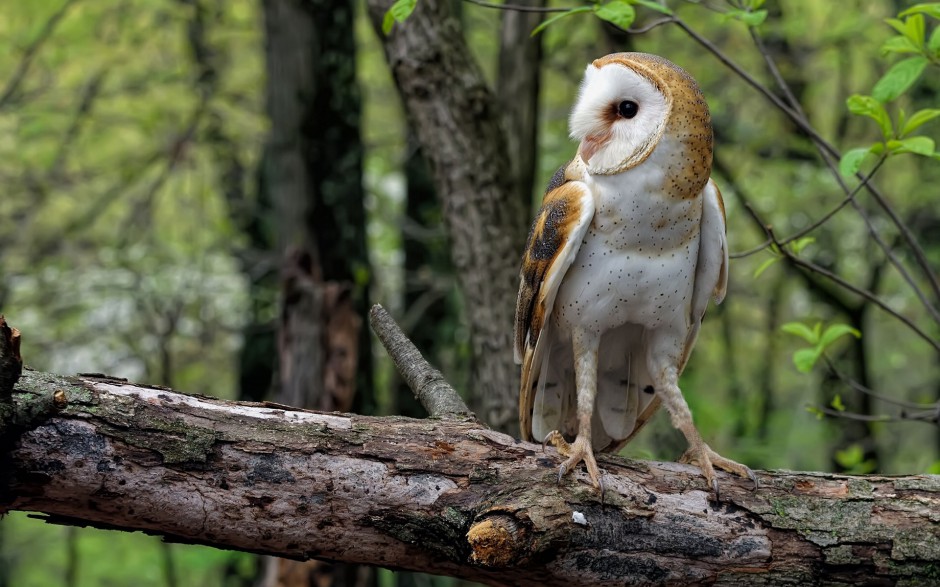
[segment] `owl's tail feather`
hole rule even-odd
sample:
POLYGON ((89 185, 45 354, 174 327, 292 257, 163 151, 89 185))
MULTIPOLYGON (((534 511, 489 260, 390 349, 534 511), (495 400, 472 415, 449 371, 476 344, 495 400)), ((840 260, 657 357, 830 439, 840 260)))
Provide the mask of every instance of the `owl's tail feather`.
MULTIPOLYGON (((642 326, 626 325, 603 334, 599 350, 597 387, 592 422, 592 443, 594 450, 617 451, 648 420, 643 417, 655 397, 652 381, 647 368, 646 353, 642 326)), ((532 413, 532 434, 535 441, 541 441, 550 431, 559 430, 568 441, 573 441, 577 433, 577 395, 571 342, 556 337, 546 349, 541 362, 532 413)))
POLYGON ((627 324, 604 334, 601 340, 598 364, 598 383, 593 424, 596 450, 617 451, 649 419, 639 417, 645 413, 655 397, 655 390, 647 366, 647 354, 643 327, 627 324), (597 438, 602 432, 603 438, 597 438))

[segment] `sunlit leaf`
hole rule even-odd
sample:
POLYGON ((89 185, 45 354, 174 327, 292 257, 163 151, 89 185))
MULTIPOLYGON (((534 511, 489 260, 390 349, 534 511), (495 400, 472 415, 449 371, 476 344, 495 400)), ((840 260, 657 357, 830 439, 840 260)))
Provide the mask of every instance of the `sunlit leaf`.
POLYGON ((882 54, 897 53, 897 54, 912 53, 920 53, 921 49, 915 45, 905 36, 899 36, 890 37, 881 47, 882 54))
POLYGON ((872 91, 872 97, 883 103, 888 102, 895 99, 908 89, 919 77, 928 63, 927 59, 922 56, 915 56, 895 63, 875 85, 872 91))
POLYGON ((798 255, 804 248, 815 241, 815 237, 807 236, 808 237, 803 237, 791 243, 790 246, 793 253, 798 255))
POLYGON ((799 322, 790 322, 785 324, 781 325, 780 329, 784 332, 797 336, 803 339, 814 346, 818 341, 818 337, 816 333, 804 324, 799 322))
POLYGON ((832 343, 839 338, 846 335, 851 335, 857 338, 861 338, 861 333, 856 329, 844 324, 834 324, 827 327, 825 331, 819 339, 818 348, 821 351, 825 350, 832 343))
POLYGON ((851 113, 868 117, 873 119, 878 123, 883 135, 886 139, 894 135, 890 118, 882 103, 870 96, 862 95, 853 95, 848 98, 846 103, 848 108, 851 113))
POLYGON ((817 420, 821 420, 826 415, 823 411, 818 408, 814 406, 806 406, 806 411, 816 416, 817 420))
POLYGON ((402 23, 410 16, 416 6, 417 0, 396 0, 388 10, 383 18, 382 29, 384 34, 387 35, 390 33, 395 22, 402 23))
POLYGON ((863 162, 870 152, 870 148, 855 148, 844 153, 839 163, 839 172, 845 177, 852 177, 859 171, 863 162))
POLYGON ((581 6, 555 15, 545 20, 536 27, 532 32, 530 36, 534 37, 550 25, 564 18, 577 14, 592 11, 592 7, 588 6, 581 6))
POLYGON ((830 403, 830 407, 838 411, 842 412, 846 409, 841 399, 841 395, 836 394, 830 403))
POLYGON ((898 15, 901 17, 905 17, 914 14, 925 14, 937 19, 940 19, 940 3, 936 2, 930 3, 923 3, 915 5, 905 10, 898 15))
POLYGON ((628 29, 634 21, 636 16, 635 9, 624 0, 614 0, 602 5, 596 6, 594 11, 597 17, 603 20, 611 23, 624 30, 628 29))
POLYGON ((740 9, 732 9, 725 13, 726 17, 738 20, 750 27, 756 27, 763 23, 766 19, 767 15, 767 10, 748 11, 740 9))
POLYGON ((793 362, 797 369, 802 373, 809 373, 820 357, 820 353, 814 348, 805 348, 796 351, 793 355, 793 362))
MULTIPOLYGON (((940 117, 940 108, 936 108, 932 109, 925 109, 915 112, 906 122, 903 127, 901 134, 903 136, 912 132, 927 122, 935 118, 940 117)), ((939 26, 937 30, 940 30, 939 26)))
POLYGON ((940 26, 936 26, 933 31, 927 43, 927 49, 932 52, 936 53, 940 52, 940 26))
POLYGON ((922 14, 916 14, 907 18, 905 22, 906 35, 916 46, 921 47, 924 45, 925 37, 925 20, 922 14))
POLYGON ((757 278, 772 265, 779 260, 779 257, 772 257, 767 259, 755 270, 754 274, 754 278, 757 278))
POLYGON ((934 140, 925 136, 915 136, 899 141, 900 145, 895 151, 899 153, 913 153, 926 156, 929 156, 933 154, 935 146, 934 140))
POLYGON ((658 3, 653 0, 631 0, 631 4, 639 5, 666 15, 672 15, 673 11, 668 7, 658 3))

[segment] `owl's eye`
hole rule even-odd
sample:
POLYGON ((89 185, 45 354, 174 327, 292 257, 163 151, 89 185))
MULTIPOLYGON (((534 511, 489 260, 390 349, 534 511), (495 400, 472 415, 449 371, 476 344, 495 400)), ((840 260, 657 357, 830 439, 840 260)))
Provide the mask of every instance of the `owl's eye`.
POLYGON ((637 103, 633 101, 621 101, 618 106, 618 112, 621 117, 628 119, 632 119, 637 115, 639 107, 637 103))

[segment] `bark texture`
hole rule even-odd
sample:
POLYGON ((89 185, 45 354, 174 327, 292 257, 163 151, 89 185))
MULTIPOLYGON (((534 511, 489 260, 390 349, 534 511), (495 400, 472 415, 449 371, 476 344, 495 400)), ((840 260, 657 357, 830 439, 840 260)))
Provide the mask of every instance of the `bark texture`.
MULTIPOLYGON (((528 219, 521 198, 513 193, 513 177, 496 99, 472 57, 457 20, 452 16, 448 0, 422 0, 405 23, 397 24, 383 41, 386 55, 410 121, 431 168, 450 238, 451 254, 465 304, 472 348, 471 386, 474 408, 483 420, 500 429, 515 430, 519 370, 513 363, 512 338, 514 301, 518 285, 518 271, 528 219)), ((368 0, 369 14, 378 31, 391 0, 368 0)))
MULTIPOLYGON (((226 402, 99 377, 64 378, 26 370, 13 395, 14 413, 32 413, 32 427, 21 433, 6 456, 0 510, 38 511, 54 522, 77 523, 160 534, 170 539, 305 559, 312 557, 447 574, 497 585, 557 585, 692 584, 759 585, 802 584, 902 585, 933 584, 940 578, 940 480, 937 476, 859 477, 811 473, 761 472, 761 488, 752 492, 749 482, 722 475, 722 502, 713 503, 696 468, 687 465, 630 461, 601 454, 607 490, 603 504, 580 470, 556 484, 559 455, 462 419, 419 420, 294 411, 281 406, 226 402), (52 396, 58 390, 68 402, 56 408, 52 396)), ((0 433, 9 432, 7 419, 0 421, 0 433)))
MULTIPOLYGON (((543 13, 512 10, 504 10, 501 14, 502 19, 497 79, 497 89, 500 108, 503 113, 509 154, 511 159, 515 194, 523 202, 523 210, 528 211, 531 207, 537 169, 538 152, 539 100, 541 80, 542 40, 544 35, 531 36, 532 31, 543 21, 543 13)), ((516 4, 538 8, 545 6, 546 0, 516 0, 516 4)))

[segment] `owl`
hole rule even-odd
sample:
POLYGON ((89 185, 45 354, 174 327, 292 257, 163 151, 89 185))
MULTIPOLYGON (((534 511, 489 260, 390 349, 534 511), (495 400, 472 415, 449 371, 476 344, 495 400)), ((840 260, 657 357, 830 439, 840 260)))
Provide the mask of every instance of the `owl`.
POLYGON ((569 120, 570 136, 580 142, 575 157, 554 174, 529 234, 523 258, 515 318, 515 356, 522 369, 519 409, 522 438, 552 443, 566 459, 560 467, 558 479, 583 461, 595 487, 604 490, 593 451, 617 451, 633 438, 662 404, 689 444, 681 460, 697 464, 711 489, 718 495, 715 467, 757 480, 749 468, 716 454, 703 440, 677 383, 695 342, 709 299, 721 302, 727 287, 728 261, 724 204, 717 185, 710 179, 713 135, 708 107, 695 81, 682 69, 662 57, 639 53, 618 53, 599 58, 588 66, 569 120))

